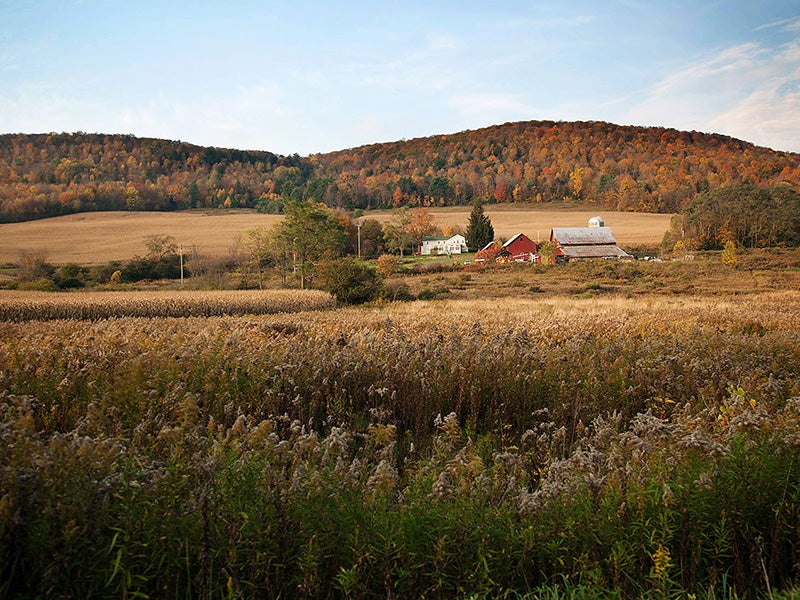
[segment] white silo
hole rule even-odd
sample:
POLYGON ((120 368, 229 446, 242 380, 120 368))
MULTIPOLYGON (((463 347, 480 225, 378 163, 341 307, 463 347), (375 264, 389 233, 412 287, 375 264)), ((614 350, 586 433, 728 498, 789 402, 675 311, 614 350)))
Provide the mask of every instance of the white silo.
POLYGON ((601 216, 596 216, 591 218, 590 218, 588 222, 589 227, 605 227, 604 220, 601 216))

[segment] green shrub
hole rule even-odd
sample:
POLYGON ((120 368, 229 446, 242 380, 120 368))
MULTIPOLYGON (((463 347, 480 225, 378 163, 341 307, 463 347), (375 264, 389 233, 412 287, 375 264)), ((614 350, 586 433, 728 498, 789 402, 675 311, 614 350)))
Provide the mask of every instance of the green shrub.
POLYGON ((59 289, 52 280, 48 278, 38 278, 40 279, 29 280, 25 280, 17 282, 14 287, 15 289, 25 291, 56 291, 59 289))
POLYGON ((149 280, 168 279, 176 279, 180 278, 180 257, 176 254, 170 254, 160 257, 148 257, 144 258, 138 257, 124 264, 120 270, 121 274, 121 278, 123 282, 133 282, 149 280))
POLYGON ((337 260, 321 262, 317 267, 317 275, 320 287, 334 295, 340 304, 361 304, 377 298, 381 288, 380 279, 374 269, 365 264, 360 262, 353 258, 346 258, 337 260))

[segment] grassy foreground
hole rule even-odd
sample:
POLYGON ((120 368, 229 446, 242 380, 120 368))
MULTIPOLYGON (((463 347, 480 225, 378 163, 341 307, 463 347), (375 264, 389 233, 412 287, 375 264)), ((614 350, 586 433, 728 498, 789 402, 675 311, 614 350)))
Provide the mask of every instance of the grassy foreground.
POLYGON ((537 597, 788 597, 800 575, 800 292, 766 292, 725 298, 654 297, 594 297, 421 302, 380 308, 256 316, 0 322, 0 597, 48 597, 537 597))

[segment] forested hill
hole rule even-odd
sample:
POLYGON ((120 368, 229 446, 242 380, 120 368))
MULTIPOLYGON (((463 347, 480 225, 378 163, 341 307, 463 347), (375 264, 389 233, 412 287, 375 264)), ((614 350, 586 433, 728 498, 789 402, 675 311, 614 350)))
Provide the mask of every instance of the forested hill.
POLYGON ((434 203, 465 204, 476 198, 499 202, 542 202, 568 200, 593 203, 620 210, 659 212, 678 212, 701 191, 742 183, 765 185, 785 181, 800 190, 800 154, 775 151, 722 135, 678 131, 673 129, 620 126, 602 122, 554 122, 532 121, 506 124, 458 133, 368 146, 311 157, 317 176, 330 177, 345 196, 353 198, 358 205, 381 206, 434 203))
POLYGON ((0 222, 19 221, 86 211, 129 210, 150 210, 165 211, 205 207, 254 207, 264 198, 275 195, 275 179, 288 175, 300 181, 310 178, 310 163, 296 155, 287 158, 268 152, 213 148, 166 140, 134 137, 129 135, 63 134, 16 134, 0 135, 0 222))
POLYGON ((279 210, 284 200, 309 198, 342 208, 366 208, 466 204, 478 198, 490 202, 545 202, 565 200, 624 210, 674 212, 683 209, 701 192, 741 183, 765 186, 783 181, 800 190, 800 154, 773 151, 725 136, 667 129, 620 126, 599 122, 530 122, 512 123, 458 133, 368 146, 302 158, 262 152, 209 148, 178 142, 121 135, 83 134, 0 134, 0 223, 92 210, 174 210, 199 207, 254 207, 270 211, 279 210))

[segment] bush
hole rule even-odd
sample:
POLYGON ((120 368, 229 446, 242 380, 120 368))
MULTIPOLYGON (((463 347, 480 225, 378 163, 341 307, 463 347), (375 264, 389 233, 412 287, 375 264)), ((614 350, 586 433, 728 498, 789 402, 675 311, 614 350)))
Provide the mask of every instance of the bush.
POLYGON ((38 278, 40 279, 18 281, 14 287, 14 289, 24 291, 57 291, 57 287, 52 280, 45 278, 38 278))
POLYGON ((146 280, 169 279, 176 279, 180 277, 180 257, 176 254, 168 254, 161 257, 135 258, 123 266, 121 270, 122 281, 127 282, 133 282, 146 280))
POLYGON ((377 298, 381 288, 380 279, 375 271, 368 266, 352 258, 322 262, 317 268, 317 274, 319 278, 320 287, 334 295, 339 303, 346 304, 361 304, 377 298))
POLYGON ((394 255, 384 254, 377 259, 377 273, 383 276, 389 276, 394 274, 400 270, 400 259, 394 255))
POLYGON ((74 263, 70 263, 61 267, 56 270, 54 277, 55 284, 62 289, 71 289, 84 287, 85 283, 86 270, 74 263))
POLYGON ((414 295, 410 292, 409 287, 405 282, 388 282, 383 285, 380 296, 387 301, 410 301, 415 299, 414 295))

